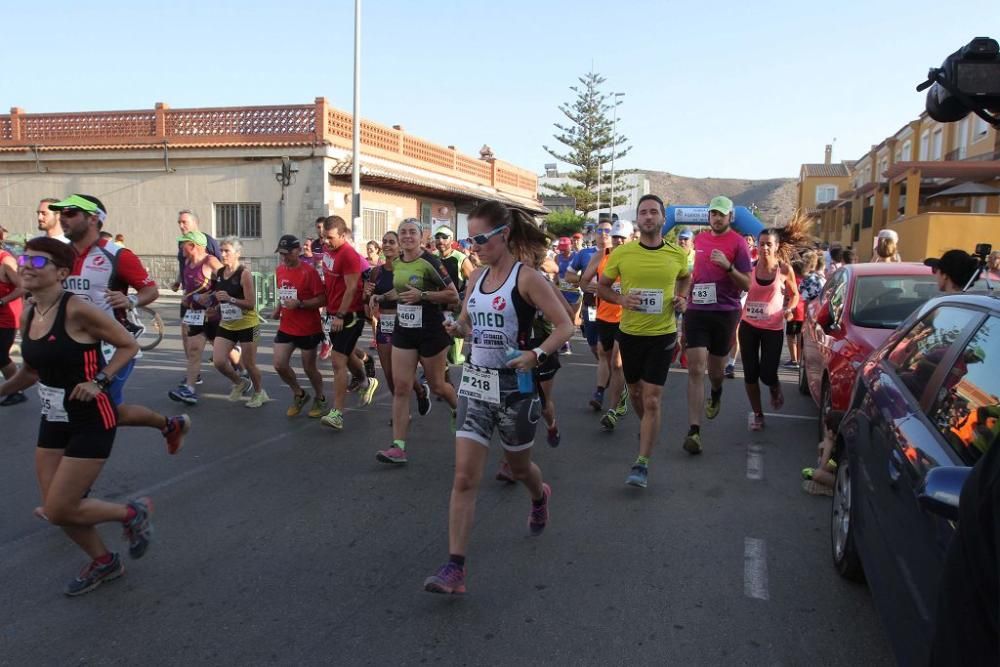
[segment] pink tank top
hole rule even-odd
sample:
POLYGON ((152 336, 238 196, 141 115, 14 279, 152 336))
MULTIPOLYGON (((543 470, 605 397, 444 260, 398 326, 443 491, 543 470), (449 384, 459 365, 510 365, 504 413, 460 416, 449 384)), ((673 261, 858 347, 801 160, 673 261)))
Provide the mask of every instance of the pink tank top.
POLYGON ((785 282, 785 277, 780 264, 772 282, 766 285, 759 284, 757 277, 757 266, 751 273, 751 283, 742 315, 742 320, 759 329, 770 330, 782 330, 785 324, 784 313, 784 296, 782 288, 785 282))

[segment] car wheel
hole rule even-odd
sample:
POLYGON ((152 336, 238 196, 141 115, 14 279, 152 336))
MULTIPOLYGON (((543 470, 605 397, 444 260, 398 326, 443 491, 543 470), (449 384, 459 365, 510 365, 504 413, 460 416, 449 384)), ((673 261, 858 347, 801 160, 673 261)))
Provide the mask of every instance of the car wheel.
POLYGON ((864 580, 863 568, 856 549, 854 531, 855 527, 854 494, 851 466, 845 452, 840 448, 837 459, 838 465, 832 500, 831 519, 831 541, 833 561, 836 569, 841 576, 850 580, 860 582, 864 580))
POLYGON ((822 382, 819 406, 820 407, 818 425, 818 436, 821 441, 825 436, 825 419, 832 409, 832 396, 830 384, 828 378, 824 377, 822 382))
POLYGON ((804 356, 804 352, 803 352, 800 359, 798 383, 798 389, 800 394, 808 396, 809 394, 808 379, 806 373, 806 365, 804 356))

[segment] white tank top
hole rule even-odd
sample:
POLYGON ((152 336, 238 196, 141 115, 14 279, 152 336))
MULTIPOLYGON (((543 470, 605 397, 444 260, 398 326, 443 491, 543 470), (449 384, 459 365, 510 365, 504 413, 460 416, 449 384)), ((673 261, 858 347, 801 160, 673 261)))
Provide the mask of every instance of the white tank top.
POLYGON ((472 325, 472 349, 469 362, 475 366, 500 369, 506 368, 508 348, 524 349, 531 334, 532 321, 536 310, 522 298, 517 289, 517 280, 522 266, 520 262, 516 262, 502 286, 490 294, 482 291, 483 280, 489 275, 490 269, 484 271, 474 285, 467 304, 467 309, 472 325))
POLYGON ((64 282, 64 289, 71 291, 114 317, 114 312, 104 296, 109 287, 111 279, 116 267, 116 256, 122 248, 116 244, 108 243, 104 248, 95 242, 89 249, 85 257, 78 259, 72 275, 68 276, 64 282))

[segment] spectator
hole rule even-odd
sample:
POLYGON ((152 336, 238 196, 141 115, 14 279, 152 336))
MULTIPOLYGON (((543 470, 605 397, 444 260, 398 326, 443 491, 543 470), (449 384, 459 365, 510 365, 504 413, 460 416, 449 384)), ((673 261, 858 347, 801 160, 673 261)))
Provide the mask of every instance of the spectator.
POLYGON ((855 255, 852 249, 849 248, 842 251, 842 265, 846 265, 855 263, 855 255))
POLYGON ((973 278, 978 270, 979 264, 976 258, 961 250, 955 249, 946 252, 939 258, 926 258, 923 263, 927 266, 931 267, 938 281, 939 291, 946 293, 960 293, 973 278))
POLYGON ((807 302, 816 298, 820 295, 825 284, 826 280, 823 270, 823 255, 817 251, 809 251, 804 254, 803 259, 806 274, 800 286, 800 297, 803 301, 807 302))
POLYGON ((828 267, 826 271, 827 280, 838 270, 844 265, 843 255, 844 251, 840 246, 832 246, 829 250, 829 258, 828 267))
POLYGON ((894 230, 884 229, 879 232, 875 242, 875 246, 872 259, 872 262, 879 263, 891 263, 900 262, 901 260, 897 250, 898 242, 898 235, 894 230))
POLYGON ((989 256, 987 261, 988 267, 988 275, 990 281, 1000 281, 1000 250, 993 250, 989 256))
POLYGON ((119 233, 119 234, 115 235, 114 240, 115 243, 124 248, 126 247, 125 242, 125 238, 123 234, 119 233))
POLYGON ((314 255, 317 256, 313 263, 322 262, 321 258, 324 253, 323 240, 325 233, 323 229, 323 225, 326 219, 326 216, 320 216, 315 221, 316 237, 309 243, 307 239, 307 244, 310 248, 310 256, 314 255))
MULTIPOLYGON (((797 301, 794 309, 786 318, 786 336, 789 355, 789 360, 783 365, 785 368, 796 369, 800 366, 801 334, 805 313, 805 300, 800 297, 797 301)), ((804 264, 802 260, 793 260, 791 265, 795 278, 797 287, 800 293, 804 276, 804 264)))
POLYGON ((818 447, 817 467, 803 468, 801 472, 803 479, 802 487, 804 491, 813 495, 819 495, 832 496, 832 490, 835 484, 835 473, 837 464, 833 457, 836 439, 836 434, 844 415, 842 411, 831 410, 824 416, 824 436, 818 447))

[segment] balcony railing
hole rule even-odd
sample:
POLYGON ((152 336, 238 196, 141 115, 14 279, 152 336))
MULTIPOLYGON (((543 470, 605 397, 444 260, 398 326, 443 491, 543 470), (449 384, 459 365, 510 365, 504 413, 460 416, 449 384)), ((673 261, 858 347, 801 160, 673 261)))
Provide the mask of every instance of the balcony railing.
MULTIPOLYGON (((153 110, 28 114, 14 107, 9 115, 0 115, 0 149, 73 150, 159 146, 219 146, 332 145, 349 149, 352 144, 352 115, 329 106, 325 98, 318 98, 310 105, 175 109, 159 102, 153 110)), ((446 147, 406 134, 401 127, 387 127, 362 119, 361 126, 361 150, 363 154, 386 158, 425 170, 519 194, 534 199, 537 191, 537 176, 532 172, 496 159, 483 160, 459 153, 452 147, 446 147)))

